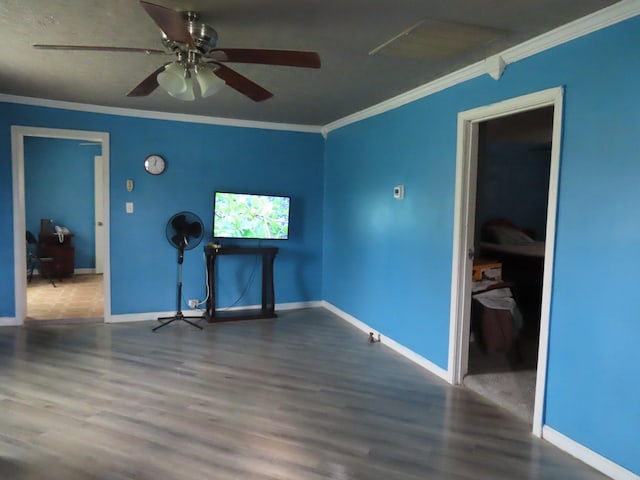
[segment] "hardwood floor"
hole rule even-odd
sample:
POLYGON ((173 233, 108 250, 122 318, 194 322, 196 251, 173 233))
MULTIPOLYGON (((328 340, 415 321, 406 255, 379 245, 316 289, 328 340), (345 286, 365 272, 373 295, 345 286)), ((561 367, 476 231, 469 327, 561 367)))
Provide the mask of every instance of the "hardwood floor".
POLYGON ((464 388, 453 388, 379 343, 369 344, 366 336, 324 309, 283 312, 278 319, 206 325, 203 332, 181 322, 152 333, 153 321, 137 323, 12 327, 0 328, 0 479, 92 480, 192 480, 197 479, 296 480, 541 479, 600 479, 604 476, 531 434, 528 426, 464 388))

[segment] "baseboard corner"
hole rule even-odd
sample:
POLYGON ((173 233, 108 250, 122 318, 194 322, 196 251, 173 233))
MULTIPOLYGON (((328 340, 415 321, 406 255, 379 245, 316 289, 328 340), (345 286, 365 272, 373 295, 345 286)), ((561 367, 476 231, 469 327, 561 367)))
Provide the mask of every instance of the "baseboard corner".
POLYGON ((365 333, 373 332, 375 337, 382 338, 381 342, 390 348, 426 370, 442 379, 448 383, 452 383, 452 378, 448 371, 438 366, 429 360, 413 351, 403 345, 366 324, 360 320, 337 307, 326 300, 322 300, 319 305, 328 310, 365 333))

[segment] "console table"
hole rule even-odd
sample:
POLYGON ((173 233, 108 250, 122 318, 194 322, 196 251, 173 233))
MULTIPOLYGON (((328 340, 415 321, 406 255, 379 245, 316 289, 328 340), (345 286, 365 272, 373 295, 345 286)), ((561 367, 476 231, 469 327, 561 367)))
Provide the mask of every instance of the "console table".
POLYGON ((238 247, 234 246, 218 247, 207 245, 205 249, 206 265, 208 276, 209 297, 206 303, 205 319, 209 322, 273 318, 277 317, 275 310, 273 271, 274 260, 279 249, 275 247, 238 247), (226 255, 259 255, 262 259, 262 281, 261 290, 262 304, 260 309, 251 309, 228 311, 222 311, 216 310, 216 287, 215 283, 216 273, 216 262, 219 256, 226 255))
POLYGON ((41 257, 53 257, 53 261, 49 263, 42 263, 40 268, 45 269, 45 275, 57 278, 71 276, 74 272, 74 248, 72 245, 73 234, 65 234, 61 243, 57 234, 49 233, 40 233, 38 237, 39 248, 38 252, 41 257))

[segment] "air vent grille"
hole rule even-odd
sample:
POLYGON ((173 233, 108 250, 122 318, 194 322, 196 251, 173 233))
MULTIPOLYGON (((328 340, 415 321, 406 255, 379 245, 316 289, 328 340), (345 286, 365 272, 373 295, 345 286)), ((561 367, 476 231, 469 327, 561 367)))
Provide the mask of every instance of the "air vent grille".
POLYGON ((368 55, 381 55, 419 59, 442 60, 454 57, 462 53, 484 45, 502 36, 505 32, 494 28, 456 23, 433 19, 424 19, 372 50, 368 55))

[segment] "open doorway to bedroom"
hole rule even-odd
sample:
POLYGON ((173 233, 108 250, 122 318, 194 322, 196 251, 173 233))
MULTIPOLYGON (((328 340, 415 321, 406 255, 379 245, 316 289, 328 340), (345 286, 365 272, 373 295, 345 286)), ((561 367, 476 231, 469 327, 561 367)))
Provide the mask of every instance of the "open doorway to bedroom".
POLYGON ((479 123, 474 228, 474 266, 472 271, 471 318, 467 375, 463 378, 463 384, 500 405, 531 425, 534 408, 540 324, 553 123, 553 105, 540 108, 493 119, 479 123))
MULTIPOLYGON (((449 360, 451 382, 471 386, 468 381, 485 373, 500 373, 503 379, 493 379, 495 390, 505 389, 502 381, 513 372, 527 371, 526 380, 516 376, 516 388, 527 389, 525 402, 519 392, 516 401, 526 403, 526 413, 522 416, 531 425, 534 434, 541 436, 542 430, 551 298, 562 119, 563 89, 554 88, 459 113, 451 302, 451 323, 449 360)), ((500 398, 492 397, 507 408, 500 398)), ((517 408, 508 408, 517 414, 517 408)))

